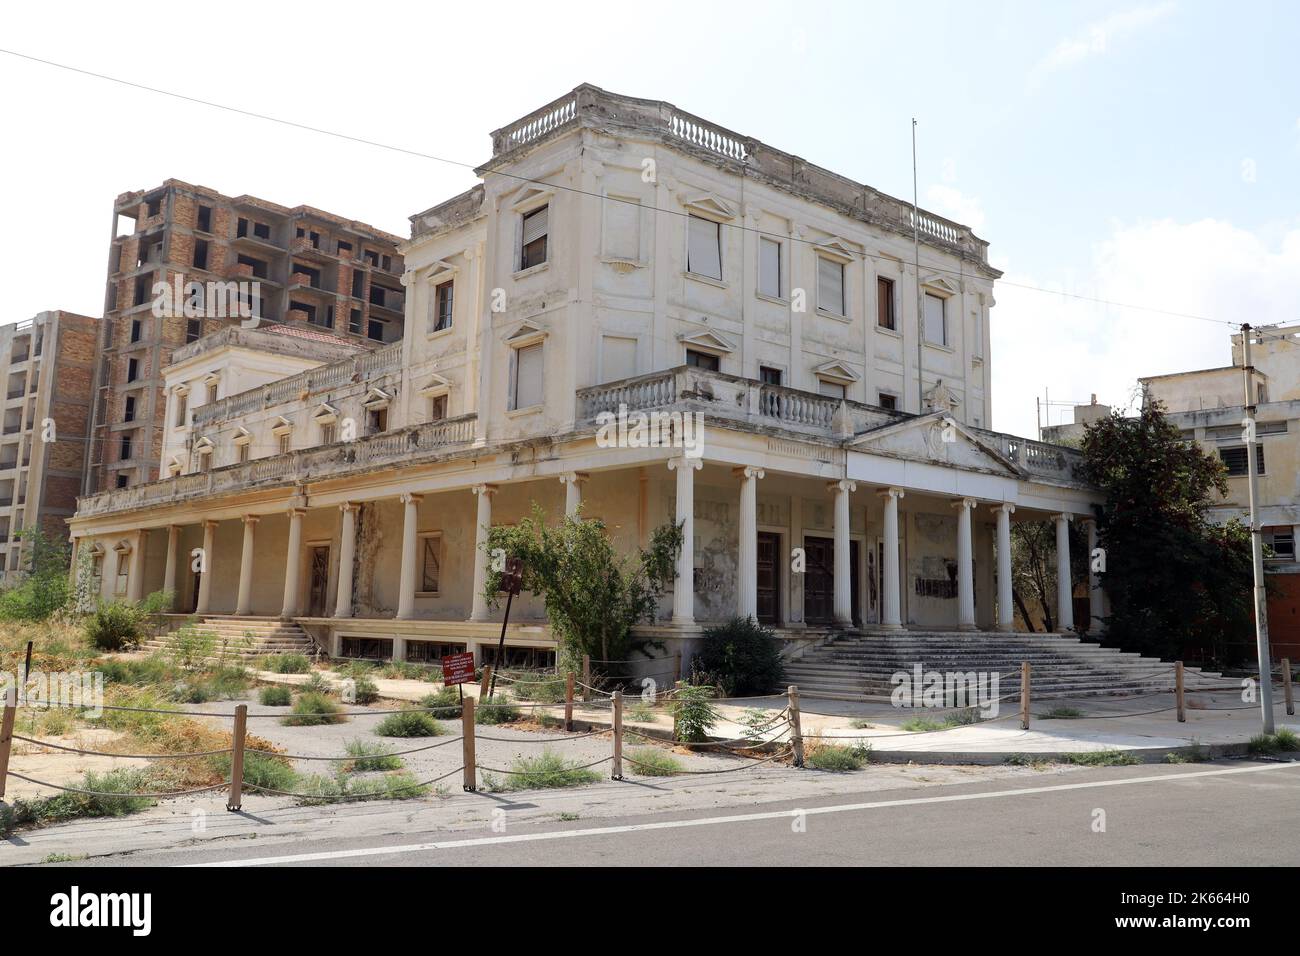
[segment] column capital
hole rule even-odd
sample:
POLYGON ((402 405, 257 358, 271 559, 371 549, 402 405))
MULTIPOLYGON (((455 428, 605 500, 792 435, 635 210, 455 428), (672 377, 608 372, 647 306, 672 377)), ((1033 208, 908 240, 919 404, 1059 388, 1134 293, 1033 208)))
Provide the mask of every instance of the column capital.
POLYGON ((205 530, 212 529, 214 530, 219 525, 219 521, 215 519, 205 519, 200 523, 205 530))
POLYGON ((1073 514, 1069 512, 1061 512, 1053 515, 1053 519, 1058 522, 1068 522, 1073 519, 1073 514))
POLYGON ((856 490, 857 486, 856 482, 846 479, 835 481, 827 483, 827 490, 833 492, 843 491, 852 493, 856 490))
POLYGON ((975 508, 978 503, 976 499, 969 497, 963 497, 954 500, 950 503, 953 508, 963 508, 969 510, 975 508))
POLYGON ((890 487, 877 490, 876 495, 882 498, 893 498, 900 499, 905 497, 905 491, 897 487, 890 487))
POLYGON ((292 507, 287 509, 286 514, 290 519, 301 518, 306 515, 308 509, 302 508, 292 507))
POLYGON ((399 501, 404 505, 417 504, 423 499, 423 495, 414 493, 404 493, 399 496, 399 501))
POLYGON ((1078 519, 1080 523, 1086 526, 1096 526, 1097 520, 1095 516, 1091 515, 1081 515, 1078 519))
POLYGON ((991 506, 991 510, 995 513, 1005 512, 1009 516, 1015 513, 1016 505, 1008 502, 992 505, 991 506))
POLYGON ((765 476, 765 469, 755 466, 745 466, 743 467, 737 467, 732 469, 733 476, 740 478, 750 478, 763 479, 765 476))
POLYGON ((254 525, 259 521, 261 516, 254 514, 245 514, 241 516, 241 521, 246 525, 254 525))
POLYGON ((182 526, 177 524, 168 524, 167 529, 169 533, 175 533, 181 530, 182 526))
POLYGON ((490 497, 499 491, 499 486, 492 484, 482 483, 472 486, 471 490, 473 494, 490 497))
POLYGON ((703 467, 703 463, 701 459, 684 456, 678 457, 667 459, 667 467, 671 470, 679 470, 685 467, 688 471, 693 470, 699 470, 703 467))
POLYGON ((340 504, 338 509, 342 512, 355 512, 359 510, 361 504, 358 502, 347 501, 340 504))
POLYGON ((590 477, 588 473, 572 471, 563 473, 559 475, 559 481, 563 484, 580 484, 588 481, 590 477))

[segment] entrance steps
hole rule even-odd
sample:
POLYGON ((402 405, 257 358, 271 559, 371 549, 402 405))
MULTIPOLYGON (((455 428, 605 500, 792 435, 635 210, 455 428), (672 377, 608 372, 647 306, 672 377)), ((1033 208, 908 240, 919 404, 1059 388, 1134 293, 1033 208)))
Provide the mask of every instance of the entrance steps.
MULTIPOLYGON (((917 663, 926 671, 999 674, 1001 696, 1019 694, 1021 662, 1031 664, 1031 696, 1040 698, 1150 693, 1175 689, 1174 664, 1154 658, 1086 642, 1070 635, 1031 633, 977 632, 840 632, 826 643, 811 648, 785 665, 787 683, 798 685, 801 695, 844 700, 859 700, 888 697, 895 686, 890 677, 902 671, 911 675, 917 663)), ((1222 683, 1221 675, 1191 667, 1183 669, 1187 689, 1222 683)))
MULTIPOLYGON (((316 644, 298 624, 273 617, 222 615, 209 615, 193 626, 195 630, 213 634, 216 638, 216 649, 223 657, 249 661, 265 655, 295 653, 315 656, 318 652, 316 644)), ((176 638, 176 632, 148 638, 141 644, 142 648, 152 650, 166 650, 176 638)))

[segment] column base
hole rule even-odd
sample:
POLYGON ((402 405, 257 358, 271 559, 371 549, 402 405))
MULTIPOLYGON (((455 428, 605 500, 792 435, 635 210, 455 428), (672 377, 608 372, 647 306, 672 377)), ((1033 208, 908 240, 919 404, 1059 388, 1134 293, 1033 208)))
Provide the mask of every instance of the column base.
POLYGON ((1015 633, 1015 627, 1013 622, 1008 623, 998 623, 995 628, 997 632, 1006 633, 1015 633))
POLYGON ((978 632, 980 629, 978 625, 973 623, 969 623, 967 624, 961 624, 957 625, 957 630, 963 632, 978 632))
POLYGON ((872 627, 872 629, 891 632, 902 632, 907 629, 900 623, 883 623, 872 627))

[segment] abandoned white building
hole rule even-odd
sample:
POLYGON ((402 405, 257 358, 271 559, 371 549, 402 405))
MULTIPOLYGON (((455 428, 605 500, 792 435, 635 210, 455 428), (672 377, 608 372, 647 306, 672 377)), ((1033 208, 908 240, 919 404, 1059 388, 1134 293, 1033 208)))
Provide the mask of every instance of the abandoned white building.
MULTIPOLYGON (((750 613, 795 640, 839 627, 1007 630, 1012 626, 1009 523, 1055 519, 1059 536, 1083 532, 1097 495, 1075 476, 1078 452, 991 431, 989 318, 997 272, 971 230, 910 205, 661 102, 635 99, 584 86, 493 133, 493 151, 473 189, 414 216, 405 246, 405 339, 373 352, 324 341, 271 354, 253 381, 238 355, 239 335, 273 333, 232 329, 186 346, 166 374, 169 424, 160 481, 83 498, 70 530, 106 598, 173 589, 177 611, 245 628, 301 628, 330 653, 420 660, 495 642, 501 616, 484 601, 486 527, 516 521, 537 501, 551 517, 572 511, 603 520, 621 548, 645 545, 657 524, 684 521, 686 538, 675 586, 650 634, 688 642, 703 624, 750 613), (599 415, 700 412, 703 443, 689 449, 601 441, 599 415), (806 570, 792 570, 793 550, 802 549, 806 570), (914 225, 919 236, 919 274, 913 263, 914 225)), ((540 600, 517 602, 507 640, 512 649, 553 648, 540 600)), ((1059 600, 1062 630, 1074 623, 1067 585, 1059 600)))

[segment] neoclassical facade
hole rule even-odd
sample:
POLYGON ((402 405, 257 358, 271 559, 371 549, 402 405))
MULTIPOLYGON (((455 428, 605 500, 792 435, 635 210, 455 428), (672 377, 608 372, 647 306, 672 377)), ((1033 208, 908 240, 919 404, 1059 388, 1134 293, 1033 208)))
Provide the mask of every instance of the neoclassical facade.
MULTIPOLYGON (((989 316, 997 273, 971 231, 801 160, 660 102, 632 99, 585 86, 493 133, 493 154, 474 189, 412 217, 412 238, 404 244, 405 338, 379 350, 338 357, 243 391, 203 393, 169 394, 168 479, 82 499, 70 529, 78 552, 89 548, 100 594, 136 598, 163 587, 175 592, 178 613, 292 619, 330 652, 420 659, 495 642, 501 616, 484 598, 486 528, 518 520, 533 508, 601 519, 620 548, 645 545, 657 524, 681 522, 686 538, 675 585, 650 632, 668 641, 689 641, 705 623, 750 613, 791 639, 820 637, 833 628, 1007 629, 1013 620, 1009 570, 1011 521, 1055 519, 1060 541, 1098 498, 1076 475, 1076 451, 990 431, 989 316)), ((507 642, 516 649, 553 647, 539 601, 517 602, 507 642)), ((186 349, 187 374, 222 377, 220 343, 201 340, 186 349)), ((1073 600, 1063 584, 1060 621, 1072 626, 1073 600)), ((1100 614, 1101 592, 1094 587, 1089 618, 1100 614)))

